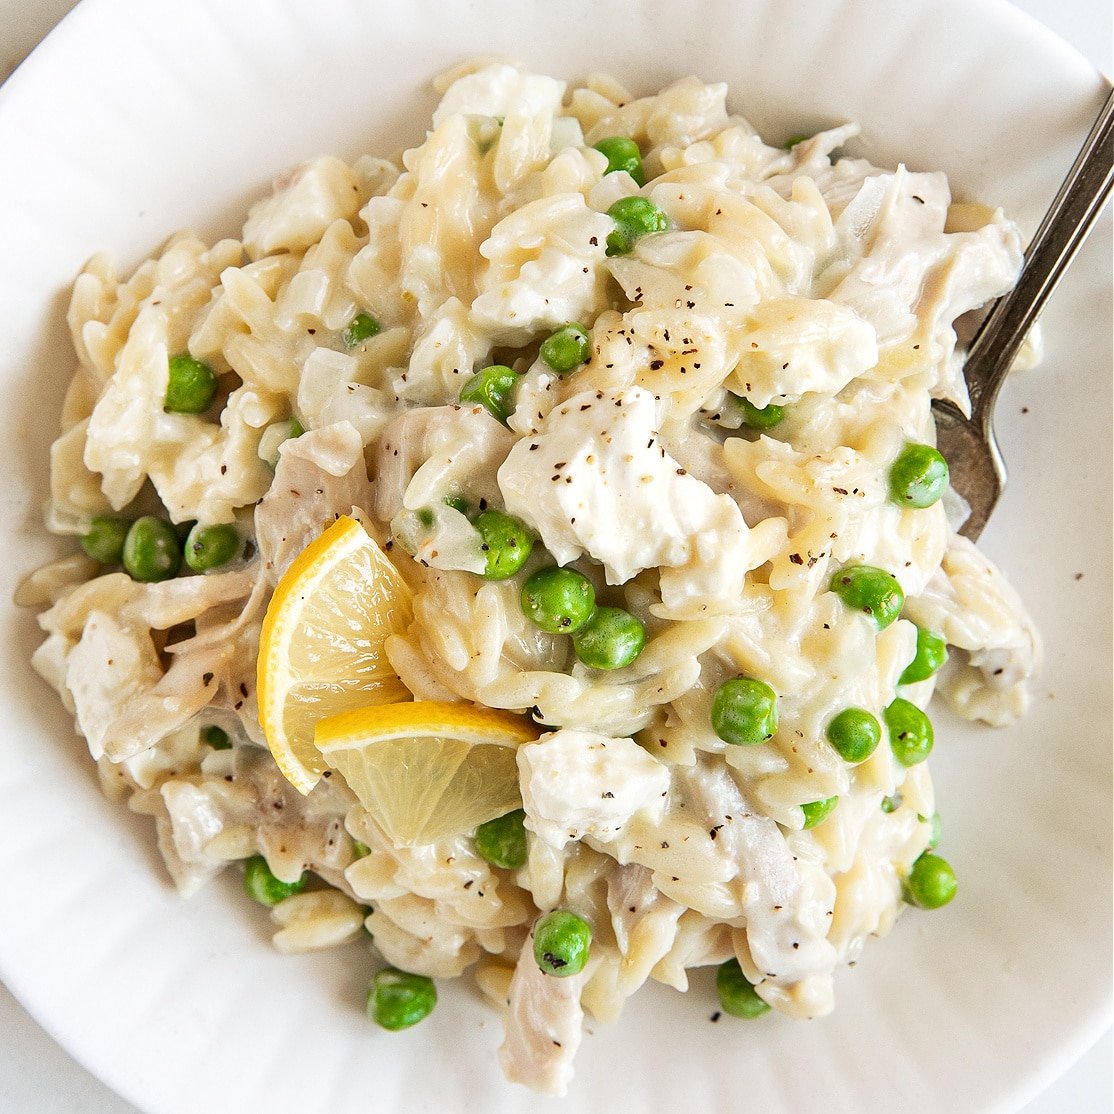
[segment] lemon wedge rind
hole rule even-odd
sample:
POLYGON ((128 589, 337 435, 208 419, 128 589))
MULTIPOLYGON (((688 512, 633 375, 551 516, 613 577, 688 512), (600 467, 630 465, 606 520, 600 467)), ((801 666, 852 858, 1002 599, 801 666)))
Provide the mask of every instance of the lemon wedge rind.
POLYGON ((374 703, 397 703, 410 695, 390 666, 383 648, 387 637, 404 629, 411 617, 411 592, 399 573, 359 523, 343 515, 295 558, 278 583, 262 625, 257 670, 257 690, 260 724, 272 754, 283 776, 304 795, 312 791, 327 766, 312 740, 317 719, 374 703))
POLYGON ((337 714, 318 723, 314 739, 325 761, 342 775, 352 791, 397 847, 429 844, 474 831, 477 826, 521 806, 517 766, 517 747, 538 738, 539 729, 525 717, 504 711, 460 703, 421 701, 379 706, 337 714))

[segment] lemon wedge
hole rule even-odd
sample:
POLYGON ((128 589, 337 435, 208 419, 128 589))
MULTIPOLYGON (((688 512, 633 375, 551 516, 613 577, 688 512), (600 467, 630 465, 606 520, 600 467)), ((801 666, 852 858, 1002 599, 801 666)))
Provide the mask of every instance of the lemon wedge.
POLYGON ((411 619, 411 591, 390 561, 358 522, 343 515, 293 561, 277 585, 263 622, 257 668, 257 684, 260 722, 270 749, 284 777, 304 795, 314 787, 327 766, 313 743, 314 726, 321 718, 366 705, 407 700, 410 695, 389 664, 383 647, 387 637, 404 629, 411 619))
POLYGON ((521 807, 515 748, 538 737, 538 728, 523 716, 468 704, 423 701, 362 708, 319 721, 314 740, 328 764, 340 772, 358 798, 396 845, 426 844, 471 831, 481 824, 521 807))

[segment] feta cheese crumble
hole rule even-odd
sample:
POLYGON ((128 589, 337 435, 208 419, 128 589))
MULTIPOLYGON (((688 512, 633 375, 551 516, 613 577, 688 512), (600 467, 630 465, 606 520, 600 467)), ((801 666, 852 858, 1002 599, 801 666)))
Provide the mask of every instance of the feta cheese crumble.
POLYGON ((546 547, 561 565, 586 554, 603 564, 608 583, 622 585, 647 568, 685 566, 694 561, 738 568, 737 582, 741 587, 747 527, 738 505, 727 495, 716 495, 706 483, 689 474, 666 450, 656 428, 655 397, 640 387, 578 393, 550 414, 536 434, 518 441, 499 470, 498 480, 507 508, 538 531, 546 547))
POLYGON ((568 842, 586 838, 605 844, 613 840, 634 816, 641 813, 651 823, 659 821, 665 811, 670 779, 669 770, 630 738, 614 738, 585 731, 566 729, 542 736, 537 742, 520 747, 517 755, 527 828, 556 850, 562 849, 568 842))

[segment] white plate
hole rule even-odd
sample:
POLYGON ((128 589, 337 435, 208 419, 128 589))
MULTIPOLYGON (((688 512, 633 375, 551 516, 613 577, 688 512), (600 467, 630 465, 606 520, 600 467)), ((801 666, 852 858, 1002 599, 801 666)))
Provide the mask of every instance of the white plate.
MULTIPOLYGON (((55 699, 25 664, 37 636, 32 620, 4 605, 3 679, 7 718, 0 740, 0 974, 43 1024, 97 1075, 149 1112, 434 1110, 458 1111, 735 1109, 861 1111, 1011 1110, 1049 1080, 1107 1023, 1110 992, 1111 581, 1109 271, 1111 223, 1106 219, 1047 316, 1047 366, 1013 383, 1002 405, 1001 433, 1014 478, 984 541, 1028 601, 1046 637, 1048 662, 1028 721, 1012 731, 969 730, 939 712, 935 764, 949 856, 961 872, 962 898, 940 913, 911 915, 839 980, 837 1013, 821 1022, 711 1025, 712 993, 705 978, 686 997, 651 986, 614 1026, 591 1025, 568 1101, 542 1101, 501 1081, 494 1058, 500 1025, 472 993, 449 990, 431 1021, 403 1035, 378 1032, 360 1014, 368 961, 357 948, 323 957, 284 958, 268 948, 268 918, 241 898, 233 878, 183 904, 167 885, 148 826, 101 799, 81 743, 55 699)), ((235 231, 246 204, 278 170, 313 153, 390 149, 418 138, 434 100, 426 81, 439 68, 479 52, 512 52, 540 70, 571 76, 607 68, 643 92, 686 72, 731 82, 736 106, 776 137, 851 117, 862 121, 873 158, 947 170, 961 192, 1004 205, 1031 230, 1103 95, 1101 78, 1061 43, 1005 5, 987 0, 738 0, 524 3, 520 0, 413 0, 388 6, 368 0, 202 0, 170 6, 142 0, 87 0, 0 92, 0 378, 8 398, 0 456, 10 557, 1 573, 0 598, 8 600, 16 578, 51 551, 39 527, 48 445, 72 362, 63 326, 67 285, 84 258, 105 246, 130 266, 181 224, 211 235, 235 231)))

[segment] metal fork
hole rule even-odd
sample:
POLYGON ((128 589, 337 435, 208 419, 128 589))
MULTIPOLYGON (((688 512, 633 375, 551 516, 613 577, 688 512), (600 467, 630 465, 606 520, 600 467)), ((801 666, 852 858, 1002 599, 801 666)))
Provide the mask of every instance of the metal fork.
POLYGON ((972 540, 978 539, 1006 484, 1007 472, 993 430, 993 411, 998 392, 1024 339, 1108 199, 1114 179, 1111 160, 1114 153, 1114 91, 1108 97, 1076 159, 1029 246, 1017 285, 992 306, 970 345, 964 368, 972 412, 968 419, 948 400, 933 401, 938 447, 949 463, 951 484, 970 506, 970 515, 959 531, 972 540))

